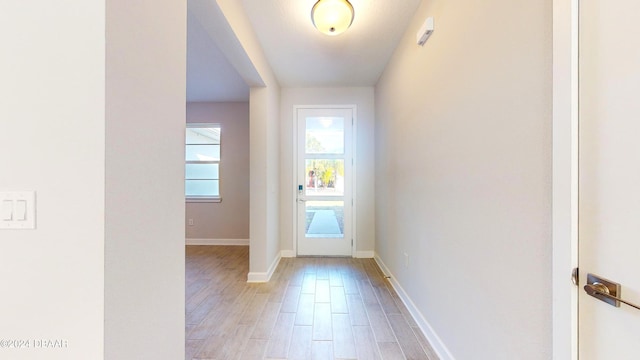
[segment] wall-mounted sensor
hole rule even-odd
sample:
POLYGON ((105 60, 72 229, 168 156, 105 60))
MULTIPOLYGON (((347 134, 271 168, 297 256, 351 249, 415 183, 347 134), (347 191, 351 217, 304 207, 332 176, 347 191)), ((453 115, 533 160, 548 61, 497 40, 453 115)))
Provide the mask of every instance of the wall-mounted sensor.
POLYGON ((426 42, 434 30, 434 21, 433 17, 428 17, 420 29, 417 34, 417 43, 418 45, 423 46, 426 42))

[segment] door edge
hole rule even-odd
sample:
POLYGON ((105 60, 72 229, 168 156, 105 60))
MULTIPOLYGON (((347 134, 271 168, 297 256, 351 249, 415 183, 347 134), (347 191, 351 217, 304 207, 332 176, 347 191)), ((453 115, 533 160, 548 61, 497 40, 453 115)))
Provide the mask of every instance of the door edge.
POLYGON ((553 61, 552 85, 553 89, 552 138, 552 318, 552 358, 578 360, 578 288, 571 283, 571 270, 578 266, 578 119, 578 40, 579 0, 553 0, 553 61))

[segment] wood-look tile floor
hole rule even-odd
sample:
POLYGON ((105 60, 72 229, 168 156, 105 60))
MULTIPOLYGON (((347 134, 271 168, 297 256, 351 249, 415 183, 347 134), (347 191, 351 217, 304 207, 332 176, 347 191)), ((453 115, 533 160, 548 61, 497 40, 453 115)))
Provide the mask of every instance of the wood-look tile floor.
POLYGON ((186 246, 186 359, 420 359, 437 360, 436 355, 401 301, 373 259, 329 258, 283 258, 269 283, 247 284, 249 249, 244 246, 186 246))

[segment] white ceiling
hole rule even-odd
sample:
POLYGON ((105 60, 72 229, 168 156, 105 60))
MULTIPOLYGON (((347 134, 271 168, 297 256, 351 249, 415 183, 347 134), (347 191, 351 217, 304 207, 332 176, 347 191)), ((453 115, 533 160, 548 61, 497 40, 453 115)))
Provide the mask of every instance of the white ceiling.
MULTIPOLYGON (((346 32, 337 36, 327 36, 316 30, 311 22, 310 11, 316 0, 241 0, 251 23, 269 62, 281 85, 287 87, 362 86, 372 86, 376 83, 421 0, 351 0, 355 13, 353 24, 346 32)), ((188 44, 187 101, 248 101, 248 87, 215 44, 199 21, 189 11, 188 44)))
POLYGON ((209 35, 203 26, 192 12, 188 10, 187 43, 187 102, 215 101, 219 102, 248 101, 249 97, 249 88, 209 35))
POLYGON ((268 59, 281 85, 289 87, 328 86, 372 86, 376 83, 421 0, 351 0, 355 13, 353 24, 346 32, 336 36, 328 36, 317 31, 311 22, 310 11, 316 0, 242 0, 244 7, 268 59))

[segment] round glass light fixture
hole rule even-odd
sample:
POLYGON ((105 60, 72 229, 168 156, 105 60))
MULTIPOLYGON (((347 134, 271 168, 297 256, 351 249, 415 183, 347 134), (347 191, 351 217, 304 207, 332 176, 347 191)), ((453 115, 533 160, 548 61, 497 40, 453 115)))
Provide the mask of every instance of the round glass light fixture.
POLYGON ((354 8, 348 0, 318 0, 313 7, 311 11, 311 18, 314 25, 318 30, 325 34, 333 36, 337 35, 347 30, 352 24, 354 17, 354 8))

